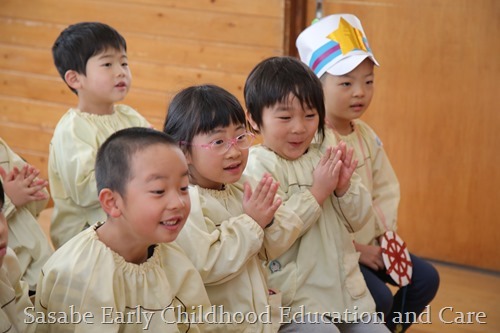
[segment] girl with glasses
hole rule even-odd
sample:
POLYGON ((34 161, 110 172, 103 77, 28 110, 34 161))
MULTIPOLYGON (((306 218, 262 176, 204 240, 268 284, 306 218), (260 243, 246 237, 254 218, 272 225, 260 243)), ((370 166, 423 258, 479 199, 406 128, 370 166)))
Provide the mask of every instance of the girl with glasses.
MULTIPOLYGON (((205 326, 209 332, 275 332, 279 331, 280 293, 276 290, 269 290, 261 260, 268 262, 284 253, 308 226, 293 212, 281 205, 281 199, 276 196, 278 185, 268 174, 258 180, 242 177, 248 159, 248 151, 255 136, 248 131, 244 110, 236 97, 220 87, 212 85, 200 85, 186 88, 176 95, 170 104, 164 126, 164 132, 170 135, 177 141, 184 152, 188 163, 190 183, 191 211, 188 221, 176 241, 192 260, 203 278, 215 315, 206 320, 216 318, 205 326)), ((303 205, 303 209, 319 216, 320 209, 311 205, 303 205)))

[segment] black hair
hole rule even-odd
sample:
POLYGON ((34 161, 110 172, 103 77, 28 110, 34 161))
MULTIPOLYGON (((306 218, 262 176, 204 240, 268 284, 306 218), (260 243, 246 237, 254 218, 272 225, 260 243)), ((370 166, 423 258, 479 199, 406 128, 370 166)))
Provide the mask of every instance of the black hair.
MULTIPOLYGON (((226 127, 232 124, 241 124, 247 127, 245 113, 241 104, 236 97, 221 87, 215 85, 205 84, 207 85, 192 86, 184 89, 174 96, 168 108, 163 131, 171 136, 178 142, 191 142, 195 135, 200 134, 207 134, 219 127, 226 127)), ((189 146, 182 146, 182 148, 189 151, 189 146)))
POLYGON ((131 161, 134 154, 154 145, 161 144, 172 146, 177 148, 177 144, 169 135, 151 128, 136 127, 132 127, 117 131, 108 138, 100 147, 97 153, 95 165, 95 175, 98 193, 105 188, 118 192, 120 195, 125 196, 125 191, 126 185, 133 175, 131 173, 131 161))
POLYGON ((0 182, 0 213, 3 208, 5 202, 5 198, 3 185, 1 181, 0 182))
MULTIPOLYGON (((97 22, 82 22, 69 26, 60 33, 52 48, 54 63, 60 75, 64 80, 65 74, 68 70, 73 70, 81 74, 86 74, 86 66, 89 58, 105 51, 110 48, 126 52, 127 48, 125 39, 113 28, 106 24, 97 22)), ((71 86, 70 88, 75 94, 77 93, 71 86)))
POLYGON ((322 84, 313 71, 299 60, 295 58, 286 56, 280 57, 271 57, 260 62, 250 73, 245 83, 244 90, 244 94, 247 111, 258 126, 262 127, 262 115, 264 108, 273 106, 278 103, 286 102, 291 93, 299 100, 302 105, 312 109, 316 109, 319 115, 318 133, 322 139, 324 138, 325 112, 324 98, 322 84))

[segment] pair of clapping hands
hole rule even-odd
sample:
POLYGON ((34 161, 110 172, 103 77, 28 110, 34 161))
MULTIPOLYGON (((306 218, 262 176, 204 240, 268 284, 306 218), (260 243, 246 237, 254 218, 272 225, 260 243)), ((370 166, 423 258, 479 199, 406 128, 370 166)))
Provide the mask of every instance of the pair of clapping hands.
POLYGON ((14 167, 9 173, 0 166, 0 176, 2 177, 4 190, 11 201, 16 207, 20 207, 33 201, 39 201, 48 199, 48 194, 44 190, 48 185, 48 180, 39 179, 40 170, 28 164, 26 164, 21 168, 14 167))
MULTIPOLYGON (((329 147, 313 172, 313 184, 310 190, 320 205, 334 192, 336 196, 341 197, 348 191, 350 184, 350 179, 356 168, 358 161, 353 159, 353 148, 348 149, 345 142, 341 142, 335 147, 329 147)), ((253 192, 249 183, 245 183, 244 188, 243 209, 245 213, 251 217, 263 228, 267 227, 272 223, 274 215, 276 211, 282 203, 282 199, 276 196, 279 185, 269 174, 265 174, 253 192)))

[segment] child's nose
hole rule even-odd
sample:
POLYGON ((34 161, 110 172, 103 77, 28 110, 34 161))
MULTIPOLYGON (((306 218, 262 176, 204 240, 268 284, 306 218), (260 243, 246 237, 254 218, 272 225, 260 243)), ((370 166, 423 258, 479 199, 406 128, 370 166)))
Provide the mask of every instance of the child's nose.
POLYGON ((357 85, 354 91, 354 96, 357 97, 363 97, 365 94, 365 89, 362 85, 358 85, 358 87, 357 85))
POLYGON ((181 208, 186 206, 185 197, 178 193, 172 193, 167 199, 167 208, 170 209, 176 209, 181 208))
POLYGON ((305 131, 306 127, 303 121, 301 120, 297 120, 293 122, 292 132, 295 133, 301 133, 305 131))
POLYGON ((125 76, 127 71, 125 67, 124 69, 124 67, 120 65, 117 70, 116 73, 119 76, 125 76))
POLYGON ((229 154, 230 156, 237 155, 241 154, 240 148, 238 146, 236 141, 235 140, 230 142, 230 145, 226 152, 226 154, 229 154))

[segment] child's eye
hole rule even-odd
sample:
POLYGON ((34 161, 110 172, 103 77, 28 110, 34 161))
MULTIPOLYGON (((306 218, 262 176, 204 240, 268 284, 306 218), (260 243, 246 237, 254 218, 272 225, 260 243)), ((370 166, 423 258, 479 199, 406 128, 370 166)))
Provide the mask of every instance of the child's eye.
POLYGON ((370 85, 374 83, 374 81, 373 80, 369 80, 365 83, 368 85, 370 85))
POLYGON ((211 142, 211 145, 214 147, 225 145, 223 144, 225 143, 223 139, 218 139, 220 140, 215 140, 211 142))
POLYGON ((105 67, 110 67, 113 65, 110 63, 106 63, 102 65, 105 67))
POLYGON ((121 64, 123 67, 128 67, 128 63, 126 62, 125 62, 121 64))
POLYGON ((183 187, 181 187, 181 191, 184 192, 188 192, 189 191, 189 187, 187 186, 183 187))
POLYGON ((306 114, 306 118, 315 118, 316 116, 316 114, 314 113, 310 113, 312 114, 306 114))
POLYGON ((236 137, 237 142, 244 142, 248 139, 249 135, 247 133, 243 133, 245 134, 242 134, 236 137))
POLYGON ((284 120, 288 120, 292 118, 290 117, 284 116, 282 117, 278 117, 278 119, 284 120))
POLYGON ((165 191, 163 190, 154 190, 150 192, 156 195, 161 195, 165 193, 165 191))
POLYGON ((343 82, 339 84, 344 87, 348 87, 352 84, 348 82, 343 82))

